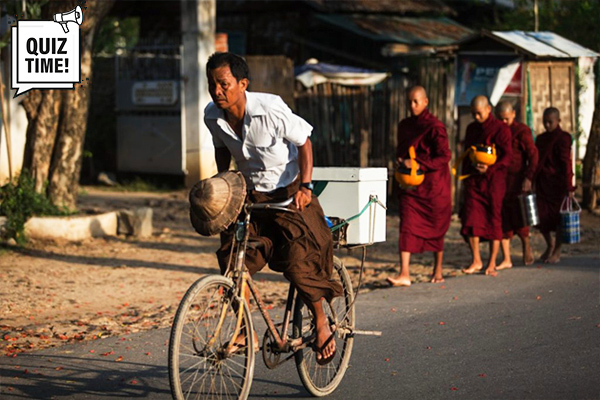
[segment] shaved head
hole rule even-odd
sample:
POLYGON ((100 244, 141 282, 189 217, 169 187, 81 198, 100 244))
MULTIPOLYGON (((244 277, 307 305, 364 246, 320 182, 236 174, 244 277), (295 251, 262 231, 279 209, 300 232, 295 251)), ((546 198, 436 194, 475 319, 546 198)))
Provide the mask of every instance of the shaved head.
POLYGON ((512 104, 508 101, 501 101, 496 107, 496 113, 497 117, 505 123, 510 126, 514 121, 516 116, 516 112, 514 109, 512 104))
POLYGON ((413 97, 413 95, 424 96, 422 97, 427 97, 424 87, 420 86, 417 85, 417 86, 412 87, 409 92, 409 98, 413 97))
POLYGON ((551 107, 544 110, 543 117, 543 124, 547 132, 551 132, 557 129, 559 125, 560 121, 560 113, 558 109, 554 107, 551 107))
POLYGON ((510 112, 514 111, 514 109, 512 103, 508 101, 500 101, 496 106, 496 112, 498 115, 505 112, 510 112))
POLYGON ((543 113, 544 116, 551 115, 555 115, 556 117, 556 118, 560 119, 560 113, 558 109, 554 107, 548 107, 550 108, 546 108, 543 113))
POLYGON ((486 96, 479 95, 473 98, 471 102, 471 113, 473 117, 476 121, 480 123, 484 123, 489 117, 491 113, 492 109, 486 96))
POLYGON ((410 104, 411 114, 413 116, 417 116, 421 114, 425 110, 428 105, 428 100, 427 95, 425 89, 421 86, 414 86, 409 92, 408 100, 410 104))
POLYGON ((479 96, 474 97, 471 102, 471 108, 475 107, 484 106, 490 106, 490 104, 487 97, 482 95, 477 95, 479 96))

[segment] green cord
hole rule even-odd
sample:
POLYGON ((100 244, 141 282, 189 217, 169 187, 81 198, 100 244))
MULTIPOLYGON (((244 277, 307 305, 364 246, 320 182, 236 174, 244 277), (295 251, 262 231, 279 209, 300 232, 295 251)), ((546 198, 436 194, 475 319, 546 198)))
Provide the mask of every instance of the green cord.
POLYGON ((339 229, 343 226, 348 224, 351 221, 359 217, 369 208, 371 204, 375 203, 378 199, 376 197, 372 197, 369 201, 365 206, 360 212, 360 213, 353 216, 344 221, 337 225, 333 226, 330 228, 331 232, 334 232, 339 229))

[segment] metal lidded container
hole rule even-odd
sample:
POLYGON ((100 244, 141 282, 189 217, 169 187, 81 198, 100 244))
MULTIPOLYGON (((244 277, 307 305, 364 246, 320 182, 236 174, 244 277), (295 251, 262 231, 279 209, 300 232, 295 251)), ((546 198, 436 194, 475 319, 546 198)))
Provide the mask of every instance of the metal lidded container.
POLYGON ((533 193, 528 193, 526 194, 522 194, 518 196, 521 211, 522 219, 526 227, 527 226, 534 226, 539 224, 539 217, 536 200, 536 195, 533 193))

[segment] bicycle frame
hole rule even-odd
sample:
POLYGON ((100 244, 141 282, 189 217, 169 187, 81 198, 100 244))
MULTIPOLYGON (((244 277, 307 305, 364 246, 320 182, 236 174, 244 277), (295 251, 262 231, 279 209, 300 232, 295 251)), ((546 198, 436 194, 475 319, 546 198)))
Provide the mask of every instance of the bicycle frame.
MULTIPOLYGON (((257 287, 245 267, 244 263, 249 237, 249 227, 252 210, 263 210, 272 209, 287 212, 297 212, 287 208, 292 199, 285 202, 279 203, 248 204, 244 205, 244 217, 236 222, 231 252, 227 270, 224 275, 234 281, 235 297, 237 301, 246 301, 245 296, 246 290, 250 291, 267 326, 276 344, 276 350, 280 352, 293 352, 305 348, 314 339, 314 335, 304 339, 302 337, 289 340, 288 331, 293 308, 295 289, 291 282, 289 288, 281 334, 280 335, 263 302, 257 287), (232 263, 234 256, 236 260, 232 263)), ((368 203, 360 213, 345 220, 338 225, 331 228, 333 231, 348 223, 362 214, 373 202, 387 209, 376 197, 371 195, 368 203)), ((240 333, 243 309, 238 307, 238 315, 235 332, 229 343, 228 351, 234 343, 240 333)), ((352 333, 381 336, 381 332, 369 331, 361 331, 355 329, 352 333)), ((216 329, 219 333, 227 311, 224 307, 216 329)), ((333 315, 337 325, 337 315, 333 315)), ((337 326, 333 325, 332 329, 336 330, 337 326)))
MULTIPOLYGON (((295 212, 284 207, 285 202, 277 204, 248 204, 244 206, 245 217, 236 223, 231 254, 228 268, 225 275, 234 281, 235 297, 238 301, 246 301, 245 296, 246 290, 250 291, 265 322, 268 329, 275 341, 277 351, 284 352, 296 351, 305 347, 311 338, 310 336, 305 343, 301 337, 288 341, 288 333, 293 307, 295 291, 294 286, 290 283, 287 299, 281 334, 278 331, 260 295, 259 291, 244 265, 245 256, 249 238, 249 228, 252 209, 275 209, 280 211, 295 212)), ((238 307, 238 316, 234 335, 230 341, 229 347, 233 345, 240 332, 243 311, 242 307, 238 307)), ((221 328, 227 311, 224 307, 217 325, 217 333, 221 328)))
MULTIPOLYGON (((182 399, 193 392, 200 396, 205 392, 217 396, 225 395, 229 399, 231 393, 243 400, 248 397, 252 381, 256 356, 253 350, 256 342, 253 317, 249 312, 250 299, 253 298, 267 327, 262 343, 262 356, 267 368, 272 369, 291 359, 295 360, 296 368, 303 385, 313 396, 321 397, 332 393, 339 385, 348 367, 356 334, 381 336, 381 332, 357 330, 355 326, 355 297, 352 281, 342 261, 334 255, 333 262, 332 278, 341 283, 343 295, 323 306, 332 334, 326 343, 333 338, 336 342, 336 351, 326 363, 319 363, 315 315, 313 305, 302 297, 297 287, 290 281, 282 323, 277 324, 270 316, 258 288, 246 266, 247 251, 252 250, 255 243, 250 239, 251 214, 259 209, 273 209, 284 212, 297 212, 293 207, 287 208, 293 199, 283 203, 246 204, 233 227, 233 235, 224 276, 213 276, 200 278, 190 287, 183 298, 175 316, 169 344, 169 376, 173 398, 182 399)), ((371 196, 367 205, 360 213, 346 220, 339 218, 333 225, 328 221, 331 232, 342 231, 351 220, 359 217, 374 203, 380 204, 375 196, 371 196)), ((343 241, 343 235, 333 235, 334 247, 354 248, 343 241)), ((363 247, 363 259, 359 276, 358 288, 361 284, 366 251, 363 247)))

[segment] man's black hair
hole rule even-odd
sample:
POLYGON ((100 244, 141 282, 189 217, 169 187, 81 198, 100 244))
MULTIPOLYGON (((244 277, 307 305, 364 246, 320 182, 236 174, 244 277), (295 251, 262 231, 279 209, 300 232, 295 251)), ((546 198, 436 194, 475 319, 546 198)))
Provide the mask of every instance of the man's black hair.
POLYGON ((553 114, 558 118, 556 119, 560 119, 560 113, 558 109, 554 107, 548 107, 550 108, 546 108, 543 113, 544 116, 553 114))
POLYGON ((229 66, 232 74, 238 82, 242 79, 249 79, 249 69, 245 60, 241 57, 233 53, 227 52, 216 52, 211 55, 208 60, 206 66, 207 73, 212 70, 225 66, 229 66))

